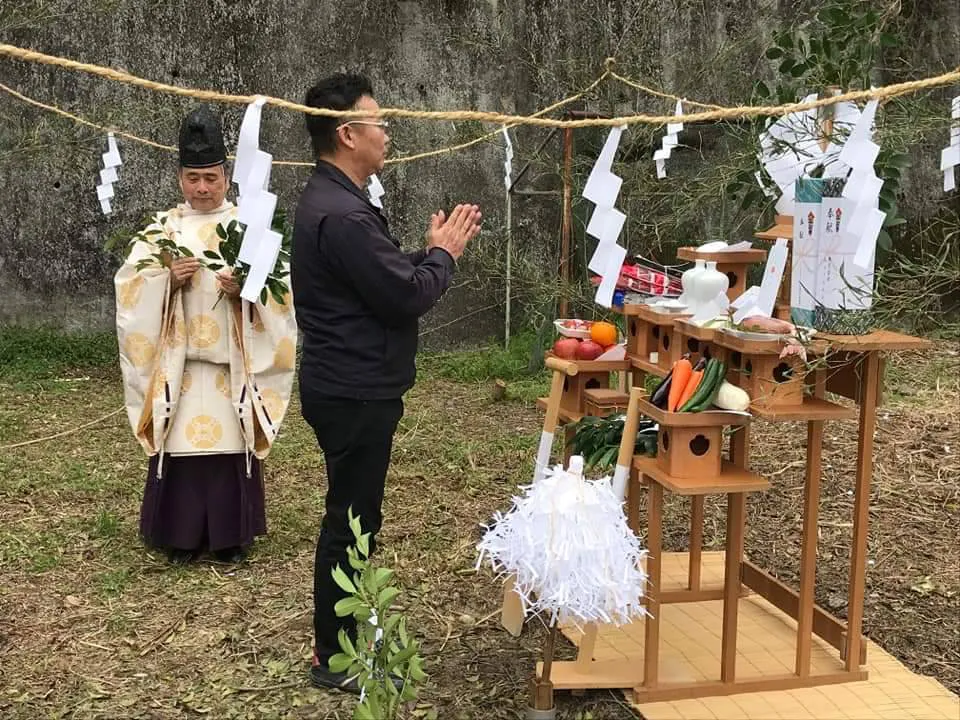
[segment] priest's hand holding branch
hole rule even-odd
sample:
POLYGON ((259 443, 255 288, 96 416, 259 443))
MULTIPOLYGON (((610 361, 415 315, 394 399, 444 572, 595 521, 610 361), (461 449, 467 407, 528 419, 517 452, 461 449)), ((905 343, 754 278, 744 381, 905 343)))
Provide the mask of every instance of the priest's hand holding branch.
POLYGON ((169 266, 171 275, 171 280, 172 290, 176 291, 185 285, 191 279, 194 274, 201 266, 200 260, 194 257, 180 257, 171 261, 169 266))
POLYGON ((431 224, 427 234, 427 250, 438 247, 446 251, 456 260, 461 257, 466 245, 480 230, 481 213, 478 206, 461 204, 456 206, 447 219, 442 210, 431 216, 431 224))
POLYGON ((233 277, 231 269, 223 269, 217 275, 218 288, 229 298, 234 299, 240 297, 241 288, 239 284, 233 277))

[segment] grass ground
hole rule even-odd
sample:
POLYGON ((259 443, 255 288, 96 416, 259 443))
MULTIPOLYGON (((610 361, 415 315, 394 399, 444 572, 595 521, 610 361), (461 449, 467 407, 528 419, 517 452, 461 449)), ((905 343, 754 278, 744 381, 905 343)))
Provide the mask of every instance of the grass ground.
MULTIPOLYGON (((311 689, 305 676, 311 645, 310 594, 314 539, 322 510, 324 475, 321 457, 295 403, 266 467, 269 535, 258 542, 247 565, 235 568, 206 562, 180 570, 144 549, 137 537, 138 510, 146 464, 121 413, 56 439, 9 449, 9 445, 50 435, 96 420, 122 406, 122 396, 111 338, 71 338, 0 330, 0 716, 15 718, 79 717, 350 718, 351 699, 311 689)), ((410 627, 420 636, 430 678, 413 716, 459 719, 519 717, 526 704, 526 684, 545 633, 535 622, 515 641, 497 626, 501 587, 485 572, 473 572, 481 523, 509 505, 510 496, 529 476, 542 418, 530 402, 545 383, 522 374, 528 354, 520 348, 510 354, 489 351, 424 357, 420 381, 408 396, 388 481, 380 563, 396 568, 410 627), (491 375, 509 378, 508 400, 491 399, 491 375)), ((945 343, 933 351, 896 358, 888 374, 889 402, 881 412, 877 437, 865 632, 915 671, 934 676, 954 691, 960 690, 960 347, 945 343)), ((780 576, 793 581, 797 575, 804 432, 797 425, 756 424, 753 465, 774 479, 772 490, 750 500, 747 551, 780 576)), ((817 602, 843 617, 852 511, 855 423, 827 424, 817 602)), ((615 692, 558 696, 561 718, 634 718, 615 692)), ((668 542, 680 549, 684 540, 683 504, 671 503, 668 542)), ((721 507, 710 505, 704 539, 712 547, 722 546, 721 507)))

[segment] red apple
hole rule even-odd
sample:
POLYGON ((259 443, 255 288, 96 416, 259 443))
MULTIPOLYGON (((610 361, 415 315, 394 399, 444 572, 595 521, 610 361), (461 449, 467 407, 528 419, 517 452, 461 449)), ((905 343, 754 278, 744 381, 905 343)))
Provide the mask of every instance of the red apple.
POLYGON ((553 352, 557 357, 568 360, 575 360, 578 356, 578 349, 581 343, 577 338, 563 337, 556 341, 553 347, 553 352))
POLYGON ((591 340, 586 340, 581 342, 577 351, 577 359, 588 361, 593 360, 600 356, 604 351, 603 347, 591 340))

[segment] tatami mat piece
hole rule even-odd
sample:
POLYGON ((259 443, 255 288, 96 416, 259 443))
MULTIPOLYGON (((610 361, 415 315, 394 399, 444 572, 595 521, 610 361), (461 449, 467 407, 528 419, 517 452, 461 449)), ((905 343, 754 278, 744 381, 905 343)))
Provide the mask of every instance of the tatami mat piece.
MULTIPOLYGON (((914 674, 871 641, 867 650, 868 681, 793 690, 764 692, 644 704, 634 706, 649 720, 960 720, 960 699, 933 679, 914 674)), ((661 608, 661 632, 660 679, 662 683, 719 680, 722 601, 666 605, 661 608)), ((741 599, 739 611, 737 669, 738 679, 794 672, 797 623, 757 594, 741 599)), ((600 626, 593 661, 615 661, 641 669, 645 625, 640 621, 624 627, 600 626)), ((811 652, 811 675, 836 673, 843 668, 835 650, 814 636, 811 652)), ((686 585, 687 557, 685 553, 665 554, 662 565, 664 590, 677 589, 686 585)), ((702 583, 706 588, 722 585, 723 552, 703 554, 702 583)), ((580 633, 572 627, 563 631, 574 642, 579 641, 580 633)), ((629 701, 633 691, 624 689, 629 701)))

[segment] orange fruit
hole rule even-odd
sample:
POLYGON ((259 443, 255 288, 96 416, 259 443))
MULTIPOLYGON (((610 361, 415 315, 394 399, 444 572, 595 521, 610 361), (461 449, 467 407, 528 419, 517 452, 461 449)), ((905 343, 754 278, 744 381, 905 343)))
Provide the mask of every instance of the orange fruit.
POLYGON ((618 337, 618 331, 615 325, 610 322, 595 322, 592 326, 590 331, 591 339, 599 345, 605 348, 610 346, 616 344, 618 337))

